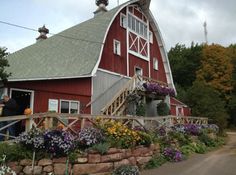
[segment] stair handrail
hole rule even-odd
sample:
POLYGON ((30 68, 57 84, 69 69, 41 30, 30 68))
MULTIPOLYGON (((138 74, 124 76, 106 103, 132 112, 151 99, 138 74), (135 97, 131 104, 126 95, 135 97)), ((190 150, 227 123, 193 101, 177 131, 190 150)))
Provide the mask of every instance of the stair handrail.
POLYGON ((132 77, 132 79, 127 82, 123 87, 112 99, 112 101, 111 99, 109 103, 107 103, 107 104, 103 109, 102 107, 101 113, 104 114, 106 110, 108 110, 111 105, 115 102, 126 89, 131 88, 132 90, 132 87, 134 91, 135 87, 135 84, 137 79, 137 75, 136 75, 132 77))

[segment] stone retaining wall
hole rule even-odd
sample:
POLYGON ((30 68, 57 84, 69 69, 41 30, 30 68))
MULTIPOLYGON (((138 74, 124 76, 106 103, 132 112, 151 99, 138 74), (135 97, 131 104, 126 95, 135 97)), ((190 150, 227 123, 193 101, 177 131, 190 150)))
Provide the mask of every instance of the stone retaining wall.
MULTIPOLYGON (((105 174, 111 172, 116 168, 122 165, 136 165, 142 168, 152 157, 152 155, 160 152, 159 145, 151 145, 150 147, 146 147, 140 146, 133 149, 122 149, 110 148, 107 153, 108 154, 102 155, 94 151, 90 151, 83 156, 77 158, 75 162, 69 164, 69 170, 70 174, 77 175, 89 174, 98 175, 105 174)), ((40 160, 36 162, 34 169, 34 175, 46 175, 49 173, 53 173, 56 175, 64 175, 66 170, 66 159, 64 156, 63 158, 45 159, 40 160)), ((18 162, 11 162, 7 165, 12 168, 18 175, 25 174, 27 175, 32 174, 31 164, 32 166, 32 160, 25 159, 18 162)))

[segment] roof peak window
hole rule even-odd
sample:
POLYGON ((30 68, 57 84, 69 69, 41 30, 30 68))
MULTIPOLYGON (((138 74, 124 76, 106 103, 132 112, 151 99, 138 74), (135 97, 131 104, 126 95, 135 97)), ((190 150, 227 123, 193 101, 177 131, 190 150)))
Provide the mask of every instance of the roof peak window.
POLYGON ((148 28, 146 23, 143 21, 142 21, 135 16, 129 13, 128 16, 128 25, 129 29, 133 30, 131 31, 145 38, 146 39, 147 39, 147 35, 148 36, 147 34, 148 30, 147 28, 148 28))

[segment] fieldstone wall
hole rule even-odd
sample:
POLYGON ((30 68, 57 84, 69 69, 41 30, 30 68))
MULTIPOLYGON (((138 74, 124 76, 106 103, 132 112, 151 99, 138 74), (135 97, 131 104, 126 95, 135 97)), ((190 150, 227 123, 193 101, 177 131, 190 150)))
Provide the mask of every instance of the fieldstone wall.
MULTIPOLYGON (((140 146, 133 149, 124 149, 110 148, 107 153, 108 154, 102 155, 94 151, 90 151, 83 156, 78 157, 75 162, 69 163, 69 170, 70 174, 77 175, 89 174, 98 175, 106 174, 111 172, 116 168, 122 165, 136 165, 141 168, 151 159, 153 154, 156 154, 160 152, 159 144, 155 145, 150 145, 150 147, 146 147, 140 146)), ((56 175, 64 175, 66 170, 66 157, 61 158, 47 159, 42 159, 36 162, 35 161, 34 174, 37 175, 47 175, 48 173, 52 173, 56 175)), ((28 175, 32 174, 32 170, 31 166, 33 161, 26 159, 19 162, 11 162, 7 165, 12 168, 18 175, 22 175, 24 174, 28 175)))

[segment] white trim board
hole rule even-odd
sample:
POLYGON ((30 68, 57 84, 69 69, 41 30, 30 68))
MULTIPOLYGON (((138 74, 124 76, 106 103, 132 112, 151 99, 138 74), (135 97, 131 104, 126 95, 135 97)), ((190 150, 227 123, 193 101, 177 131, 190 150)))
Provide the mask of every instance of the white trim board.
POLYGON ((29 92, 31 93, 30 100, 30 108, 32 111, 32 115, 34 112, 34 91, 32 90, 23 89, 15 88, 10 88, 10 99, 12 96, 12 91, 16 91, 29 92))

